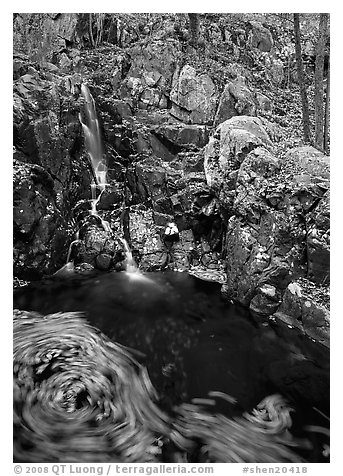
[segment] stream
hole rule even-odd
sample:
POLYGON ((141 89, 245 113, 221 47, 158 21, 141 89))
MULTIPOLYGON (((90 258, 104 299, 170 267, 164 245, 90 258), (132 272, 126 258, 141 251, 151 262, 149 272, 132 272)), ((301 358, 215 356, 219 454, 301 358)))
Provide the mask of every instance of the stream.
MULTIPOLYGON (((112 340, 130 348, 138 361, 147 367, 152 382, 160 396, 159 407, 170 413, 175 405, 189 401, 193 398, 207 398, 210 391, 224 392, 235 399, 235 404, 222 399, 216 399, 215 410, 231 418, 253 408, 265 397, 274 393, 279 393, 290 402, 295 411, 292 415, 294 434, 304 436, 303 428, 307 425, 329 426, 322 414, 329 414, 329 355, 327 350, 301 335, 294 329, 254 319, 248 311, 238 306, 224 302, 221 297, 219 284, 206 282, 185 273, 168 272, 150 273, 146 275, 123 272, 113 272, 89 277, 74 275, 63 280, 50 278, 16 290, 14 294, 14 308, 46 314, 67 311, 82 311, 86 320, 112 340)), ((321 454, 323 435, 306 433, 314 442, 312 454, 305 456, 310 461, 327 461, 321 454)))

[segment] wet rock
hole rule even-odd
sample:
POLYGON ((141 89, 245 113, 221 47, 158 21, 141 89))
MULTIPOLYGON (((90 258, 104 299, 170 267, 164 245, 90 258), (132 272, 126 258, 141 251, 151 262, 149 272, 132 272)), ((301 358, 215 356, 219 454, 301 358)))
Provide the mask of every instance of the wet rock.
POLYGON ((296 327, 313 339, 328 347, 329 345, 329 327, 330 323, 329 312, 327 306, 318 300, 308 287, 305 280, 298 280, 289 284, 283 296, 282 303, 274 315, 275 318, 281 320, 289 325, 296 327))
POLYGON ((122 244, 112 234, 99 216, 89 215, 83 222, 80 227, 79 234, 80 241, 73 252, 74 262, 76 266, 82 263, 87 263, 100 270, 107 270, 115 266, 119 262, 124 260, 125 256, 122 244))
POLYGON ((195 248, 195 243, 194 236, 192 230, 189 229, 180 231, 179 240, 172 246, 171 255, 171 262, 169 266, 174 270, 183 271, 190 269, 190 252, 195 248))
POLYGON ((112 256, 108 254, 104 253, 100 253, 102 254, 97 255, 95 261, 95 266, 97 269, 105 271, 110 269, 112 260, 112 256))
POLYGON ((171 114, 178 119, 186 123, 195 124, 211 124, 213 121, 217 104, 217 95, 216 88, 211 78, 206 73, 202 74, 198 74, 194 68, 189 65, 185 65, 181 70, 177 69, 173 78, 173 86, 169 96, 172 103, 171 114))
POLYGON ((214 121, 214 125, 217 126, 233 116, 241 115, 254 116, 256 112, 256 108, 254 98, 252 92, 247 88, 243 77, 238 77, 237 79, 228 83, 225 87, 220 99, 218 107, 214 121))
POLYGON ((280 302, 280 294, 275 287, 267 284, 265 284, 257 288, 257 292, 250 302, 249 308, 251 312, 255 313, 260 316, 267 316, 272 314, 276 311, 279 306, 280 302))
POLYGON ((118 184, 112 182, 111 185, 107 186, 100 196, 97 205, 97 210, 111 210, 117 205, 123 203, 123 187, 118 184))
POLYGON ((258 49, 263 52, 269 52, 272 48, 274 43, 271 32, 258 21, 251 21, 250 24, 252 28, 250 35, 250 41, 252 46, 258 49))

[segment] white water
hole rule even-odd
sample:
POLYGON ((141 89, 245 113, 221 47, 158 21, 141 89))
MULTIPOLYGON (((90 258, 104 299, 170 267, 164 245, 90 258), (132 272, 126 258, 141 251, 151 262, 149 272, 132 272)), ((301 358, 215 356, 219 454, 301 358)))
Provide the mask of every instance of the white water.
MULTIPOLYGON (((84 108, 84 114, 79 113, 79 119, 82 125, 87 149, 90 158, 95 180, 91 185, 91 215, 95 215, 98 216, 97 205, 101 196, 107 185, 107 177, 106 179, 107 169, 106 160, 104 155, 100 128, 94 100, 87 86, 83 84, 81 86, 81 93, 85 103, 84 108), (97 198, 97 187, 101 191, 97 198)), ((109 226, 103 225, 106 231, 110 226, 107 224, 109 226)))
POLYGON ((66 263, 67 264, 71 262, 70 259, 71 254, 73 245, 79 243, 80 241, 81 240, 77 239, 73 241, 72 241, 69 247, 66 263))
POLYGON ((153 281, 141 272, 138 267, 133 257, 132 253, 128 244, 125 238, 120 238, 121 243, 122 242, 124 249, 125 253, 126 269, 125 273, 129 278, 131 280, 140 281, 153 282, 153 281))
POLYGON ((102 141, 100 128, 94 100, 87 86, 83 84, 81 86, 81 93, 85 102, 84 112, 85 118, 85 122, 83 119, 82 114, 78 115, 81 122, 85 138, 87 150, 90 157, 92 166, 97 183, 102 191, 106 185, 106 177, 107 169, 106 162, 103 151, 102 141))
MULTIPOLYGON (((82 114, 79 114, 79 119, 82 125, 85 138, 86 146, 91 162, 95 178, 91 185, 91 215, 99 216, 97 210, 97 205, 102 194, 106 188, 107 184, 107 166, 103 151, 102 141, 100 128, 94 100, 87 86, 83 84, 81 86, 81 93, 85 103, 84 112, 84 121, 82 114), (97 187, 101 191, 97 198, 97 187)), ((132 253, 126 240, 122 237, 121 241, 124 247, 126 266, 126 272, 131 279, 151 281, 146 277, 140 272, 132 255, 132 253)), ((107 221, 101 220, 104 230, 112 234, 111 227, 107 221)), ((70 257, 71 247, 68 254, 68 260, 70 257)))

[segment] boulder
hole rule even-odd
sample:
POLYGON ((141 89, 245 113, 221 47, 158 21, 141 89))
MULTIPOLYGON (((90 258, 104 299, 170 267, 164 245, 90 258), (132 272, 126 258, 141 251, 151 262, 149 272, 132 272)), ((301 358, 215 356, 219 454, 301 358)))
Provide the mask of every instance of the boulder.
POLYGON ((262 146, 272 150, 272 143, 260 119, 256 117, 244 116, 235 116, 219 125, 205 149, 204 153, 205 157, 204 162, 204 167, 207 183, 213 190, 219 192, 225 183, 230 190, 234 190, 237 173, 235 172, 248 154, 257 147, 262 146))
MULTIPOLYGON (((238 171, 235 186, 235 198, 232 205, 234 213, 238 216, 242 217, 248 223, 259 224, 263 213, 268 212, 268 205, 263 197, 259 192, 262 187, 267 186, 270 179, 276 175, 280 169, 280 161, 273 156, 265 147, 258 147, 250 152, 241 165, 238 171)), ((219 195, 220 201, 228 204, 226 197, 227 188, 225 186, 219 195)))
POLYGON ((328 347, 329 346, 330 322, 328 304, 318 299, 318 294, 315 287, 310 285, 304 279, 300 279, 289 284, 283 296, 282 302, 273 317, 280 320, 293 327, 297 327, 302 332, 317 341, 328 347))
POLYGON ((226 85, 220 98, 218 107, 214 121, 214 125, 217 126, 231 117, 239 115, 254 116, 256 112, 256 108, 254 98, 252 93, 245 84, 244 78, 240 76, 235 80, 230 82, 226 85))
POLYGON ((199 149, 205 146, 209 139, 209 132, 207 127, 203 125, 172 124, 165 124, 160 126, 155 126, 152 130, 164 143, 169 145, 169 149, 173 149, 176 153, 184 149, 188 150, 199 149))
POLYGON ((263 147, 257 147, 246 156, 235 176, 227 174, 222 187, 217 196, 220 205, 225 207, 232 216, 228 224, 226 244, 228 295, 245 305, 250 305, 257 312, 263 313, 263 306, 267 306, 265 294, 261 292, 261 285, 267 284, 275 287, 277 293, 282 292, 292 280, 307 276, 321 284, 328 282, 329 270, 329 204, 326 190, 328 186, 328 161, 323 155, 309 147, 291 150, 282 161, 276 159, 269 150, 263 147))
POLYGON ((252 46, 258 49, 263 52, 268 52, 273 48, 274 42, 270 30, 263 26, 260 22, 256 21, 250 21, 251 28, 250 38, 250 42, 252 46))
POLYGON ((172 102, 171 114, 178 119, 186 123, 195 124, 211 124, 213 121, 217 104, 217 97, 216 88, 210 76, 205 73, 200 74, 191 66, 186 64, 182 69, 176 69, 173 78, 173 85, 170 94, 170 99, 172 102))
POLYGON ((107 270, 114 267, 119 262, 124 260, 125 256, 123 246, 118 239, 114 238, 112 234, 106 225, 99 216, 89 215, 83 221, 80 226, 79 235, 80 242, 73 248, 73 261, 76 266, 82 263, 87 263, 100 270, 107 270))
POLYGON ((276 311, 279 306, 280 302, 280 294, 275 287, 267 284, 265 284, 257 288, 256 293, 252 300, 250 302, 249 308, 251 312, 260 316, 268 316, 272 314, 276 311))

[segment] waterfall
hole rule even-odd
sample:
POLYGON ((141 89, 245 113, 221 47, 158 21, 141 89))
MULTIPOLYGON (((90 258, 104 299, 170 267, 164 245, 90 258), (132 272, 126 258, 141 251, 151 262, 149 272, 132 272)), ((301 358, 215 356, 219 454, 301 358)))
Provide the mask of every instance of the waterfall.
MULTIPOLYGON (((81 123, 85 139, 87 151, 90 158, 95 180, 91 184, 91 207, 90 214, 98 216, 97 205, 102 194, 108 184, 106 176, 107 172, 107 168, 106 159, 104 155, 103 146, 100 128, 94 100, 87 86, 83 83, 81 86, 81 93, 84 100, 84 104, 83 113, 79 113, 79 119, 81 123), (101 191, 97 198, 97 189, 101 191)), ((121 241, 124 248, 126 260, 126 273, 131 277, 138 279, 146 279, 139 270, 132 255, 132 253, 126 240, 122 237, 121 241)), ((104 230, 112 234, 111 227, 107 221, 101 220, 104 230)), ((72 246, 75 242, 71 244, 68 254, 67 263, 68 266, 72 246)))
POLYGON ((96 183, 102 192, 105 188, 106 184, 106 177, 107 169, 106 160, 104 156, 102 139, 101 134, 100 127, 95 105, 95 101, 86 85, 82 84, 81 87, 81 93, 85 103, 84 108, 84 117, 80 112, 79 117, 82 126, 86 143, 87 150, 90 157, 96 183))
POLYGON ((98 116, 96 111, 95 102, 87 86, 83 84, 81 86, 81 93, 84 100, 84 111, 78 115, 83 129, 87 151, 89 155, 95 179, 91 185, 91 215, 98 215, 97 210, 97 204, 103 191, 105 190, 107 183, 106 175, 107 171, 106 159, 104 155, 103 146, 99 122, 98 116), (101 191, 97 198, 97 187, 101 191))
POLYGON ((66 264, 70 263, 71 262, 70 259, 71 254, 73 246, 81 241, 79 239, 75 239, 77 240, 72 241, 69 247, 68 253, 67 256, 66 264))
POLYGON ((125 238, 121 238, 121 241, 124 247, 127 265, 126 271, 129 273, 140 273, 136 264, 129 246, 125 238))

